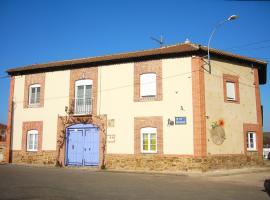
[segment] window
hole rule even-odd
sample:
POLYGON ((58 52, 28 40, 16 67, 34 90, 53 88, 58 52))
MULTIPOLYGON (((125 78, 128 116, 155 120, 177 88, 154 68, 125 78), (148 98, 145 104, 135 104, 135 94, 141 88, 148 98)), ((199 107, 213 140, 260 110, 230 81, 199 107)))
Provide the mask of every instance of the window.
POLYGON ((80 80, 75 82, 75 114, 88 114, 92 112, 92 98, 91 100, 92 94, 92 87, 93 81, 91 80, 80 80))
POLYGON ((226 88, 227 100, 230 101, 235 101, 236 99, 235 83, 226 81, 226 88))
POLYGON ((146 128, 141 128, 141 152, 144 153, 157 153, 157 130, 156 128, 148 127, 146 128))
POLYGON ((38 84, 33 84, 35 85, 31 85, 29 88, 29 105, 36 105, 40 104, 40 85, 38 84))
POLYGON ((0 142, 4 142, 6 140, 6 136, 5 138, 6 134, 6 131, 5 130, 1 130, 0 135, 0 142))
POLYGON ((38 131, 36 130, 31 130, 27 132, 27 151, 38 151, 38 131))
POLYGON ((237 76, 232 75, 228 74, 223 74, 223 78, 224 96, 224 102, 229 103, 240 103, 239 85, 239 77, 237 76))
POLYGON ((143 97, 155 97, 156 95, 156 74, 154 73, 145 73, 140 75, 140 96, 143 97))
POLYGON ((254 132, 248 132, 247 135, 247 150, 252 151, 256 150, 256 133, 254 132))

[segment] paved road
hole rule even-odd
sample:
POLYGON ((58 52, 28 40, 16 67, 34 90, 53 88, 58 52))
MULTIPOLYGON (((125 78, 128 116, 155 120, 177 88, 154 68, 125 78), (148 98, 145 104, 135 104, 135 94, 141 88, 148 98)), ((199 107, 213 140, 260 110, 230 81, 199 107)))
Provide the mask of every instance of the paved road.
POLYGON ((155 200, 162 199, 166 200, 173 199, 201 199, 219 199, 223 200, 234 199, 254 199, 259 200, 269 199, 268 195, 262 191, 262 186, 264 177, 269 176, 270 172, 261 172, 258 179, 256 173, 250 174, 236 175, 230 179, 227 177, 196 177, 155 174, 141 174, 127 173, 105 172, 101 171, 97 172, 86 169, 74 169, 44 168, 9 165, 0 165, 0 199, 13 200, 17 199, 20 200, 50 199, 54 200, 71 199, 69 200, 85 199, 89 200, 108 199, 126 200, 139 199, 155 200), (249 176, 256 180, 256 184, 249 184, 242 181, 249 176), (242 180, 237 182, 238 178, 242 180))

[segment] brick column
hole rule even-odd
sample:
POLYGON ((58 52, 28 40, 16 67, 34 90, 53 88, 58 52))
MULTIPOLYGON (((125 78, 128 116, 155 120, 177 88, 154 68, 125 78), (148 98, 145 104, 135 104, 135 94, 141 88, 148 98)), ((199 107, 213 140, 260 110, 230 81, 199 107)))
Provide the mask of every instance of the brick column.
POLYGON ((257 120, 258 125, 257 134, 256 132, 257 139, 258 155, 262 155, 263 153, 263 141, 262 124, 262 119, 261 104, 260 97, 259 82, 258 69, 256 68, 254 68, 254 78, 255 92, 256 102, 257 120))
POLYGON ((202 157, 206 156, 207 152, 206 143, 206 135, 205 104, 205 90, 204 75, 204 71, 202 67, 203 65, 203 61, 201 57, 192 57, 192 88, 193 110, 193 121, 194 143, 194 156, 197 157, 202 157))
POLYGON ((7 129, 6 136, 6 147, 5 158, 6 162, 11 162, 10 154, 11 148, 11 136, 12 132, 13 114, 13 103, 14 91, 15 77, 13 76, 11 76, 10 81, 10 92, 9 96, 8 111, 7 129))

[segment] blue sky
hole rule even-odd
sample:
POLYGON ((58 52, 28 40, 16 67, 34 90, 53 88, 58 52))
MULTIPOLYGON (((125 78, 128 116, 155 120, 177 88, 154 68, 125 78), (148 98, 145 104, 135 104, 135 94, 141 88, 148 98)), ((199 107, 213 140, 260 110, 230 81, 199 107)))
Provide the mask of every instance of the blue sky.
MULTIPOLYGON (((101 55, 159 47, 151 38, 151 36, 158 37, 163 33, 166 45, 183 42, 188 37, 192 42, 206 45, 211 31, 215 24, 233 14, 240 15, 239 19, 226 24, 219 29, 212 41, 212 47, 217 48, 252 57, 270 60, 270 2, 264 1, 173 1, 169 0, 159 1, 144 0, 128 1, 86 1, 80 0, 74 1, 38 0, 12 1, 0 0, 0 77, 6 76, 5 69, 32 64, 67 59, 101 55)), ((7 123, 7 110, 9 91, 9 78, 0 78, 1 101, 0 106, 0 122, 7 123)), ((264 131, 270 131, 270 83, 261 87, 261 97, 264 108, 264 131)))

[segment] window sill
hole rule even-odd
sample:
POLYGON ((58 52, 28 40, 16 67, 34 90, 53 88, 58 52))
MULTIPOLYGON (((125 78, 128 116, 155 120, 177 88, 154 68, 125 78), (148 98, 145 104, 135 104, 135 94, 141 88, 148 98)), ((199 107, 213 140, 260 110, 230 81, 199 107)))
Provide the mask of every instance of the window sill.
POLYGON ((37 108, 41 107, 41 104, 28 104, 28 108, 37 108))
POLYGON ((257 149, 247 149, 247 152, 257 152, 257 149))
POLYGON ((157 151, 153 152, 141 152, 141 154, 157 154, 157 151))
POLYGON ((150 97, 146 96, 145 97, 141 97, 139 98, 139 102, 148 102, 157 101, 161 101, 156 97, 158 96, 148 96, 150 97))
POLYGON ((73 116, 87 116, 92 115, 92 112, 88 112, 90 113, 74 113, 73 116))
POLYGON ((225 103, 232 103, 239 104, 240 103, 239 100, 229 100, 227 99, 226 98, 225 103))
POLYGON ((27 152, 32 153, 37 153, 39 151, 37 150, 27 150, 27 152))

